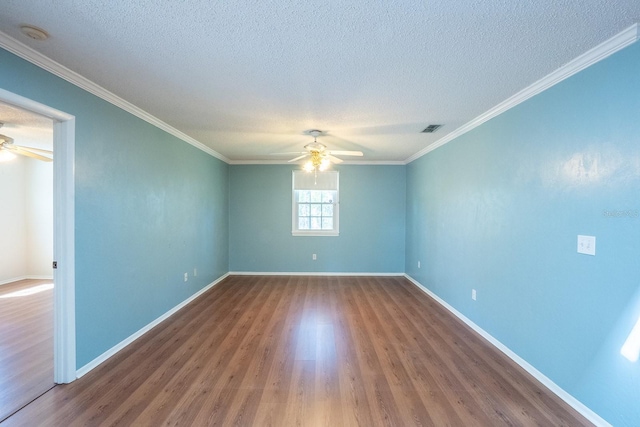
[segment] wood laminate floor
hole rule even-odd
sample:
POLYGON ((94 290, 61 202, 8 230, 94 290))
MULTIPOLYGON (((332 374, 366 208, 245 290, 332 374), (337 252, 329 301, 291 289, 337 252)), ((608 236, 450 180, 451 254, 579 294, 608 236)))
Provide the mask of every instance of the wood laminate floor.
POLYGON ((51 280, 23 280, 0 286, 0 421, 54 386, 53 367, 53 288, 37 288, 43 285, 52 283, 51 280), (39 289, 46 289, 35 293, 29 293, 39 289))
POLYGON ((181 426, 437 426, 567 426, 590 425, 586 420, 403 277, 317 277, 231 276, 75 383, 57 386, 4 422, 1 427, 42 425, 61 426, 135 425, 148 426, 170 425, 181 426))

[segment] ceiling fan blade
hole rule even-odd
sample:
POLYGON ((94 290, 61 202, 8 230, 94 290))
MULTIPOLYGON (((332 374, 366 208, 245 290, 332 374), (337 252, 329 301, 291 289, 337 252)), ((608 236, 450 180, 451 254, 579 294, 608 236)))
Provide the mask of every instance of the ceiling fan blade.
POLYGON ((332 163, 339 164, 343 162, 344 161, 332 155, 328 155, 327 157, 331 160, 332 163))
POLYGON ((54 151, 37 148, 24 146, 22 146, 13 144, 12 143, 13 147, 18 148, 29 151, 43 154, 52 156, 54 151))
POLYGON ((356 156, 363 156, 363 153, 360 151, 340 151, 330 150, 332 151, 328 151, 328 153, 337 155, 356 156))
POLYGON ((15 147, 8 145, 3 145, 3 148, 7 149, 13 153, 33 158, 37 159, 42 161, 49 162, 53 161, 53 159, 48 157, 43 156, 21 148, 15 147))
POLYGON ((310 153, 306 153, 302 155, 288 161, 289 162, 294 162, 302 159, 310 155, 308 154, 310 153))
POLYGON ((279 156, 284 155, 294 155, 307 154, 307 152, 297 151, 295 152, 284 152, 270 153, 269 155, 279 156))

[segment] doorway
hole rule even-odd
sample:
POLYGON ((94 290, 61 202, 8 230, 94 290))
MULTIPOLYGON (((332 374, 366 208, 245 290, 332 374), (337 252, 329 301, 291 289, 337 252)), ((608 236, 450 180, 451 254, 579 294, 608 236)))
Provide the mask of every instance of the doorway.
POLYGON ((0 199, 2 206, 0 210, 0 222, 2 229, 0 240, 0 298, 0 420, 54 386, 53 337, 53 277, 51 262, 53 258, 53 122, 49 118, 0 102, 0 199))
POLYGON ((74 168, 75 156, 75 117, 66 113, 0 88, 0 102, 46 117, 53 120, 53 150, 55 157, 53 164, 53 260, 58 266, 53 271, 53 281, 55 285, 53 291, 53 374, 55 383, 68 383, 76 379, 75 313, 75 236, 74 232, 75 220, 74 168))

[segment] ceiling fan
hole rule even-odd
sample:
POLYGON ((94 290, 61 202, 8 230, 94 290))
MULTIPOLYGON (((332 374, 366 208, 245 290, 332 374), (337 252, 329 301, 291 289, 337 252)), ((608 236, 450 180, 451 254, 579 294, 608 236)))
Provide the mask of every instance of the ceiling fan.
POLYGON ((317 137, 322 135, 322 131, 315 129, 304 132, 314 137, 314 141, 304 146, 306 151, 297 152, 273 153, 273 155, 299 155, 287 162, 295 162, 309 157, 310 159, 306 162, 304 164, 303 168, 308 171, 323 171, 327 169, 331 163, 338 164, 344 162, 335 155, 346 156, 363 156, 362 151, 353 151, 327 150, 327 148, 324 144, 317 142, 317 137))
POLYGON ((15 145, 13 138, 0 134, 0 155, 5 153, 12 154, 16 154, 33 158, 47 162, 52 162, 53 151, 23 146, 15 145))

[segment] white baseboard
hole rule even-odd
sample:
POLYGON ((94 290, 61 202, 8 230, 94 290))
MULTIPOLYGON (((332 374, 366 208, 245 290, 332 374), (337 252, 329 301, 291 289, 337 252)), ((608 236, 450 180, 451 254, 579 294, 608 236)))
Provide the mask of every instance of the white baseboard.
POLYGON ((0 286, 3 285, 15 282, 26 279, 26 276, 19 276, 21 277, 9 278, 11 279, 0 280, 0 286))
POLYGON ((475 331, 525 370, 540 382, 547 388, 572 407, 596 426, 611 427, 611 425, 585 405, 560 387, 530 364, 495 338, 457 310, 409 275, 405 274, 403 275, 417 287, 432 298, 475 331))
POLYGON ((228 272, 213 282, 203 288, 156 319, 125 339, 76 371, 76 377, 79 378, 85 375, 124 348, 178 311, 229 276, 228 272))
POLYGON ((357 273, 351 272, 260 272, 238 271, 229 272, 229 275, 233 275, 244 276, 248 275, 263 276, 377 276, 384 277, 405 276, 405 274, 401 272, 393 273, 380 273, 358 272, 357 273))
POLYGON ((0 286, 22 280, 53 280, 53 276, 47 276, 29 275, 25 275, 27 276, 22 276, 14 278, 2 280, 0 280, 0 286))

